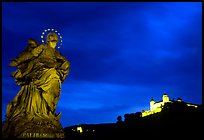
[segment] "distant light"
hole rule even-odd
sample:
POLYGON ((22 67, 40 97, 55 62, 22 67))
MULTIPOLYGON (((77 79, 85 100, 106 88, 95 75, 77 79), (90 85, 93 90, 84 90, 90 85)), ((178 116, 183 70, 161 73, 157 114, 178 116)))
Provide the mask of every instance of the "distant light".
POLYGON ((188 104, 187 105, 187 106, 191 106, 197 108, 197 106, 196 105, 188 104))
POLYGON ((77 126, 77 132, 78 130, 81 134, 83 132, 82 129, 82 127, 80 125, 78 128, 77 126))

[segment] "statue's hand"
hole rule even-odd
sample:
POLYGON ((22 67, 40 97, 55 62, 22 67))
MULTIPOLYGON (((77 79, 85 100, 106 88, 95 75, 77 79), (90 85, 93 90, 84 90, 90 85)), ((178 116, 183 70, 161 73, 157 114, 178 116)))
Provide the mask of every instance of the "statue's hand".
POLYGON ((66 61, 60 66, 61 71, 62 70, 67 70, 68 69, 70 64, 66 61))
POLYGON ((12 66, 17 66, 18 65, 17 61, 14 60, 10 62, 9 65, 9 66, 14 67, 12 66))
POLYGON ((15 78, 16 79, 24 78, 23 77, 23 76, 20 70, 16 70, 16 71, 11 73, 11 76, 15 78))

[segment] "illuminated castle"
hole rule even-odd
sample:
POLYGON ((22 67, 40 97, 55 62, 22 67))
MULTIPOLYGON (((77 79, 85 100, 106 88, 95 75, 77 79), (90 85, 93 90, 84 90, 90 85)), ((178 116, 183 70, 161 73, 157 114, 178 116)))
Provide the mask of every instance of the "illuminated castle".
MULTIPOLYGON (((172 103, 174 101, 170 100, 169 99, 169 98, 167 94, 165 92, 162 97, 162 101, 156 102, 155 102, 153 98, 151 99, 150 104, 150 110, 144 111, 142 113, 142 117, 150 115, 156 113, 161 112, 162 108, 164 104, 170 102, 172 103)), ((195 106, 193 107, 197 108, 197 105, 193 104, 187 103, 188 106, 195 106)), ((182 102, 182 99, 180 98, 177 99, 178 102, 182 102)))

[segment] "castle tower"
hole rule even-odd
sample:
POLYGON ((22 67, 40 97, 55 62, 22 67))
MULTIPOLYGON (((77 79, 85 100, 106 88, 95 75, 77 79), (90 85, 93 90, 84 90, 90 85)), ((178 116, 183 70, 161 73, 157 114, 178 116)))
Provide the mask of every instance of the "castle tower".
POLYGON ((154 107, 155 102, 153 98, 152 98, 150 102, 150 109, 151 111, 155 108, 154 107))
POLYGON ((169 102, 169 98, 167 94, 165 93, 164 92, 162 99, 164 103, 169 102))

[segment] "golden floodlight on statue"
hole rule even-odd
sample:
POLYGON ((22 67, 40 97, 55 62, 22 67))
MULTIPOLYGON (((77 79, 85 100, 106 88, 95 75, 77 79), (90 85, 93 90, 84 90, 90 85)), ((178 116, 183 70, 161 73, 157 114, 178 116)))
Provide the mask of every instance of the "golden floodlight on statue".
POLYGON ((58 31, 52 28, 48 28, 42 32, 41 39, 42 37, 42 44, 38 44, 38 42, 34 39, 28 39, 28 44, 24 50, 16 57, 11 59, 9 66, 18 68, 10 74, 14 79, 17 85, 21 87, 14 99, 9 102, 7 106, 6 113, 6 119, 3 124, 2 129, 3 138, 65 138, 65 134, 62 126, 60 122, 60 118, 61 112, 58 113, 56 110, 57 104, 60 97, 61 91, 61 86, 67 76, 69 72, 70 64, 68 60, 56 49, 58 41, 60 41, 58 48, 62 45, 62 37, 58 31), (44 35, 45 37, 46 43, 44 40, 44 35))
POLYGON ((58 36, 60 39, 60 43, 57 48, 60 48, 62 45, 62 37, 60 33, 56 30, 52 28, 47 28, 49 29, 46 29, 42 32, 41 37, 42 40, 41 41, 43 44, 45 42, 44 37, 45 39, 44 34, 45 36, 50 32, 55 32, 58 36))

